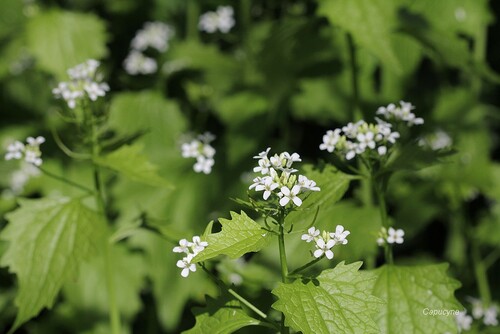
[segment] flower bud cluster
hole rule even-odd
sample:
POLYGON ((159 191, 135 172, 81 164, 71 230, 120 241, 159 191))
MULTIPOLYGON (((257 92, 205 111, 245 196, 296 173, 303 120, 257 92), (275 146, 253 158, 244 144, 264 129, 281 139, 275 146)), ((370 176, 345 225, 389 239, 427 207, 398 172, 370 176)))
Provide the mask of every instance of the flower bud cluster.
POLYGON ((201 238, 198 236, 194 236, 191 242, 186 239, 181 239, 179 242, 179 246, 174 247, 173 250, 174 253, 184 253, 186 256, 181 260, 177 261, 176 266, 182 269, 181 274, 182 277, 187 277, 190 273, 196 271, 196 265, 191 262, 194 257, 205 249, 209 244, 205 241, 201 241, 201 238))
POLYGON ((392 103, 385 107, 379 107, 376 113, 378 115, 382 115, 386 120, 391 121, 406 122, 407 126, 420 125, 424 123, 423 118, 416 117, 416 115, 411 111, 416 108, 410 102, 400 101, 399 107, 392 103))
POLYGON ((205 132, 205 133, 198 136, 197 138, 185 143, 181 145, 182 155, 185 158, 196 158, 196 162, 193 166, 194 171, 198 173, 204 172, 203 173, 207 174, 211 173, 212 168, 214 164, 214 156, 216 151, 210 144, 215 138, 215 136, 209 132, 205 132))
POLYGON ((234 9, 230 6, 219 6, 216 11, 210 11, 205 13, 200 16, 198 26, 200 30, 209 33, 215 33, 217 30, 223 33, 228 33, 235 24, 234 15, 234 9))
POLYGON ((149 57, 144 54, 145 51, 150 48, 162 53, 168 50, 169 42, 174 35, 174 30, 167 24, 160 22, 146 22, 141 30, 138 31, 131 42, 131 50, 123 64, 126 71, 129 75, 150 74, 157 72, 158 66, 157 61, 153 58, 149 57))
POLYGON ((472 314, 473 318, 478 320, 482 319, 484 325, 489 326, 496 326, 499 324, 498 319, 498 309, 497 305, 491 304, 493 305, 486 305, 479 299, 470 297, 468 298, 472 305, 472 314))
POLYGON ((35 137, 28 137, 25 144, 19 141, 16 141, 7 147, 7 152, 5 156, 5 160, 17 160, 24 159, 24 161, 30 164, 37 166, 41 166, 43 162, 41 158, 42 153, 40 149, 40 145, 45 142, 45 138, 41 136, 35 137))
POLYGON ((101 82, 102 78, 96 74, 101 62, 91 59, 72 68, 67 71, 70 81, 66 82, 61 82, 52 91, 56 98, 63 98, 71 109, 75 108, 77 102, 86 98, 87 97, 92 101, 96 101, 98 97, 104 97, 109 89, 108 83, 101 82))
POLYGON ((325 256, 329 259, 333 259, 334 255, 333 251, 331 249, 336 245, 344 245, 348 243, 347 237, 350 233, 350 231, 344 229, 343 225, 337 225, 335 232, 331 232, 323 231, 322 233, 314 227, 309 228, 306 234, 301 235, 301 239, 308 243, 314 241, 316 250, 313 253, 313 257, 318 258, 325 256))
POLYGON ((262 175, 254 178, 253 183, 249 188, 258 191, 263 191, 263 200, 279 200, 279 204, 283 207, 292 202, 296 207, 301 206, 302 202, 300 195, 309 191, 321 191, 315 182, 302 175, 296 175, 297 169, 292 168, 293 163, 302 161, 298 153, 290 154, 286 152, 269 157, 268 156, 270 148, 253 157, 258 160, 258 166, 254 167, 253 171, 262 175))
POLYGON ((382 227, 379 233, 379 236, 377 240, 377 244, 380 246, 384 245, 387 241, 388 244, 395 244, 393 243, 402 244, 404 241, 404 231, 401 229, 397 229, 397 230, 391 227, 390 226, 388 230, 384 227, 382 227))

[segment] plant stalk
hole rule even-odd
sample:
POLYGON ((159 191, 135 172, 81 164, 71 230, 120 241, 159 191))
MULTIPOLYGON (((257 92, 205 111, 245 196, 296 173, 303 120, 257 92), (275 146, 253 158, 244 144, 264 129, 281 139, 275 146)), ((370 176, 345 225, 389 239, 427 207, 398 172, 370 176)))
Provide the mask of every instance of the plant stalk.
POLYGON ((479 247, 476 241, 473 241, 472 246, 472 254, 474 265, 474 270, 479 293, 482 303, 488 307, 491 302, 491 292, 487 276, 487 270, 484 262, 481 257, 479 247))
MULTIPOLYGON (((281 218, 279 224, 279 231, 278 240, 279 244, 280 262, 282 281, 283 283, 287 283, 288 272, 288 268, 286 256, 286 252, 284 238, 284 218, 281 218)), ((289 334, 289 329, 285 325, 285 316, 283 312, 281 315, 281 331, 280 329, 281 334, 289 334)))
MULTIPOLYGON (((388 230, 390 226, 387 212, 387 207, 384 194, 379 183, 378 184, 376 179, 372 179, 372 183, 377 197, 378 204, 381 220, 382 226, 388 230)), ((385 243, 384 248, 384 252, 386 263, 393 264, 393 257, 392 248, 389 244, 385 243)))

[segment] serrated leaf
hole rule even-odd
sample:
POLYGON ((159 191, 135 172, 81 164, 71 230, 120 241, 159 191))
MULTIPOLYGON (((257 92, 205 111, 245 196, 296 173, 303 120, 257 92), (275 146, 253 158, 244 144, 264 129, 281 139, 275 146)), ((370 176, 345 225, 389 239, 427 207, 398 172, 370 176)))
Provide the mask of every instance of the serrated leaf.
POLYGON ((459 282, 446 275, 447 263, 437 265, 430 265, 410 267, 387 265, 373 271, 378 276, 372 290, 374 295, 386 301, 386 305, 376 315, 376 320, 382 333, 428 333, 431 327, 434 333, 456 332, 456 325, 454 316, 436 316, 424 315, 424 309, 437 310, 463 310, 454 296, 454 291, 460 286, 459 282))
POLYGON ((238 301, 234 300, 227 301, 221 300, 215 300, 207 295, 207 306, 204 308, 196 308, 192 311, 196 317, 196 322, 194 327, 184 332, 186 334, 203 334, 207 333, 230 334, 243 327, 259 325, 260 321, 249 316, 242 310, 238 301))
POLYGON ((317 283, 310 281, 306 283, 297 280, 291 284, 281 284, 271 292, 279 298, 272 307, 285 314, 285 324, 290 327, 305 334, 356 333, 379 333, 379 329, 373 318, 383 304, 381 300, 371 295, 369 290, 377 276, 366 273, 361 274, 358 270, 362 263, 358 262, 346 265, 342 261, 334 269, 326 270, 317 278, 317 283))
POLYGON ((356 1, 346 0, 324 0, 319 3, 318 13, 328 18, 331 23, 338 26, 347 32, 351 34, 356 43, 368 50, 380 60, 396 72, 402 72, 402 67, 392 47, 391 39, 391 35, 396 23, 395 10, 396 9, 392 0, 360 0, 356 1))
POLYGON ((19 309, 13 329, 17 328, 26 321, 39 313, 44 307, 51 308, 59 291, 66 280, 73 277, 77 274, 80 263, 95 253, 105 232, 105 227, 100 216, 82 204, 79 200, 66 198, 60 199, 47 198, 34 200, 20 200, 20 208, 7 215, 9 223, 0 235, 0 239, 9 241, 9 246, 0 261, 1 266, 8 266, 10 271, 18 275, 19 289, 15 302, 19 309))
POLYGON ((27 23, 26 30, 27 44, 29 51, 36 57, 39 67, 57 76, 61 79, 66 79, 66 70, 90 58, 101 59, 107 55, 107 51, 106 44, 107 40, 104 22, 94 15, 55 10, 51 10, 40 14, 36 16, 27 23))
POLYGON ((232 258, 237 258, 249 252, 257 252, 265 246, 270 238, 268 232, 262 229, 260 225, 246 215, 245 211, 241 211, 241 215, 231 211, 231 220, 220 218, 219 221, 222 226, 222 231, 218 233, 208 235, 206 239, 208 246, 203 251, 193 258, 193 262, 198 262, 207 260, 220 255, 226 255, 232 258))
POLYGON ((315 181, 322 191, 317 192, 313 192, 308 196, 300 210, 295 211, 289 214, 286 219, 287 224, 307 223, 305 226, 310 223, 318 206, 320 209, 329 207, 341 199, 347 190, 353 177, 336 170, 333 166, 327 165, 322 170, 316 169, 311 165, 305 165, 303 169, 305 175, 310 179, 315 181))
POLYGON ((95 158, 94 162, 100 165, 111 169, 123 175, 133 181, 152 186, 160 186, 169 188, 173 186, 169 182, 158 175, 158 167, 149 162, 146 156, 142 154, 142 145, 125 145, 116 150, 104 156, 95 158))

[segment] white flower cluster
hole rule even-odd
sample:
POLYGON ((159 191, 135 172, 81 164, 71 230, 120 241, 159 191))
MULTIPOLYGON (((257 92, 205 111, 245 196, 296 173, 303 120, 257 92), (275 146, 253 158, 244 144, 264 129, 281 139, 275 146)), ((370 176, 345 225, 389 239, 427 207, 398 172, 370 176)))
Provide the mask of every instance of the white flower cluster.
POLYGON ((376 113, 378 115, 382 115, 386 120, 393 121, 401 121, 406 122, 408 126, 419 125, 423 124, 424 122, 423 118, 416 117, 416 115, 411 111, 416 108, 412 104, 408 102, 400 101, 400 106, 396 106, 393 102, 386 107, 379 107, 376 113))
POLYGON ((235 24, 234 15, 234 11, 232 7, 228 6, 219 6, 216 11, 212 11, 204 13, 200 17, 198 26, 200 30, 209 33, 214 33, 218 30, 223 33, 228 33, 235 24))
POLYGON ((25 144, 19 141, 17 141, 7 146, 7 152, 5 156, 5 160, 10 160, 14 159, 17 160, 24 159, 27 163, 32 164, 36 166, 41 166, 42 162, 43 162, 41 158, 42 153, 40 149, 40 145, 45 142, 45 138, 41 136, 35 137, 28 137, 25 144))
POLYGON ((345 230, 342 225, 337 225, 335 232, 331 232, 323 231, 320 236, 320 231, 314 227, 309 228, 306 234, 301 235, 301 239, 309 243, 310 242, 314 241, 316 249, 313 254, 314 257, 319 258, 323 256, 323 255, 330 259, 334 258, 334 254, 331 249, 336 245, 344 245, 348 243, 347 237, 350 233, 350 231, 345 230))
POLYGON ((192 141, 182 144, 181 148, 182 152, 182 156, 185 158, 196 158, 196 162, 193 167, 194 171, 198 173, 204 172, 203 173, 207 174, 211 173, 212 168, 214 164, 214 160, 213 158, 216 152, 216 151, 210 144, 215 138, 215 136, 209 132, 205 132, 204 134, 198 136, 197 139, 193 139, 192 141))
POLYGON ((344 156, 347 160, 351 160, 357 155, 363 154, 366 151, 376 151, 380 157, 386 154, 389 146, 395 143, 400 136, 399 133, 391 129, 392 125, 377 118, 377 124, 370 124, 362 120, 355 123, 349 123, 340 129, 330 130, 323 136, 323 143, 319 145, 320 150, 325 150, 331 153, 335 151, 344 156))
POLYGON ((169 42, 174 35, 174 30, 167 24, 160 22, 146 22, 141 30, 138 31, 131 42, 131 50, 123 64, 125 69, 128 74, 133 75, 143 74, 143 75, 155 73, 158 68, 157 61, 153 58, 146 56, 143 52, 150 48, 154 49, 162 53, 168 50, 169 42))
POLYGON ((443 149, 450 148, 451 147, 453 143, 452 139, 447 133, 442 130, 437 130, 437 131, 431 134, 426 136, 425 138, 421 138, 418 142, 420 146, 427 147, 435 151, 443 149))
POLYGON ((404 231, 401 229, 397 229, 397 230, 391 227, 390 226, 388 230, 384 227, 382 227, 379 233, 379 237, 377 240, 377 244, 380 246, 384 245, 387 241, 388 244, 395 244, 393 243, 402 244, 404 241, 404 231))
POLYGON ((191 262, 193 258, 207 247, 208 243, 205 241, 201 241, 201 238, 198 236, 194 236, 191 242, 185 239, 179 240, 179 246, 173 247, 173 252, 178 253, 183 253, 187 255, 181 260, 177 261, 176 266, 182 269, 181 274, 182 277, 187 277, 190 273, 196 271, 196 265, 191 262))
POLYGON ((301 206, 303 200, 298 196, 307 191, 321 191, 315 182, 302 175, 294 175, 298 170, 291 168, 294 162, 302 161, 298 153, 291 154, 284 152, 280 154, 276 154, 269 158, 268 155, 270 148, 253 157, 258 160, 258 166, 254 167, 253 171, 262 175, 253 179, 253 184, 248 188, 257 191, 263 191, 263 199, 268 200, 271 196, 271 199, 279 199, 279 204, 284 207, 291 202, 297 206, 301 206))
POLYGON ((458 332, 460 333, 465 330, 466 331, 470 330, 473 320, 471 316, 467 315, 466 309, 465 311, 461 311, 455 316, 455 320, 458 328, 458 332))
POLYGON ((101 78, 96 75, 100 62, 96 60, 91 59, 70 69, 67 72, 71 80, 67 82, 60 82, 57 87, 52 90, 52 93, 58 98, 63 98, 71 109, 75 108, 77 101, 81 100, 88 96, 92 101, 96 101, 98 97, 104 97, 109 89, 108 83, 100 82, 101 78))
POLYGON ((8 190, 3 194, 10 195, 18 195, 23 192, 25 186, 28 181, 32 178, 40 175, 40 170, 32 164, 24 162, 19 169, 14 171, 11 175, 10 180, 10 186, 8 190))
POLYGON ((472 305, 472 314, 473 318, 478 320, 482 318, 483 324, 487 326, 497 326, 499 323, 497 318, 498 316, 498 307, 495 305, 491 305, 487 308, 481 300, 474 298, 470 297, 469 300, 472 305))

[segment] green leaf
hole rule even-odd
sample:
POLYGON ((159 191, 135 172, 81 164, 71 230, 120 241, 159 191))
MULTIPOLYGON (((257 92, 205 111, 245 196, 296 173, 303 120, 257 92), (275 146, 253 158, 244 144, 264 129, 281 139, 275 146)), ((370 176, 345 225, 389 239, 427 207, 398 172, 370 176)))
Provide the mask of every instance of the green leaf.
MULTIPOLYGON (((122 317, 128 320, 132 319, 142 306, 140 294, 144 281, 145 270, 144 259, 140 254, 130 252, 121 244, 110 246, 110 264, 113 271, 113 284, 116 296, 116 303, 122 317)), ((92 261, 81 264, 80 269, 79 279, 75 281, 70 281, 66 283, 63 290, 66 300, 77 309, 89 312, 99 312, 105 316, 109 311, 109 302, 108 289, 106 283, 106 261, 104 256, 92 258, 92 261)))
POLYGON ((318 206, 321 210, 329 207, 341 199, 347 190, 353 177, 339 171, 330 165, 326 165, 322 170, 316 169, 311 165, 305 165, 303 169, 304 175, 310 179, 315 181, 322 191, 311 193, 304 202, 304 203, 300 210, 295 211, 289 214, 286 219, 287 224, 296 224, 301 223, 307 226, 311 221, 318 206))
POLYGON ((220 100, 216 108, 216 112, 217 114, 223 122, 230 126, 236 126, 252 118, 266 113, 268 109, 268 102, 266 98, 258 94, 250 92, 242 92, 227 96, 220 100))
POLYGON ((379 329, 373 318, 379 311, 384 302, 369 293, 371 285, 376 278, 373 274, 365 273, 361 274, 358 270, 362 263, 358 262, 346 265, 342 261, 334 269, 326 270, 317 278, 317 283, 310 281, 306 283, 297 279, 293 284, 281 284, 271 292, 279 298, 272 307, 285 314, 285 324, 290 327, 305 334, 354 333, 380 333, 379 329))
POLYGON ((178 165, 184 166, 184 161, 177 146, 179 138, 187 128, 187 121, 176 103, 166 100, 161 94, 151 91, 142 91, 131 93, 121 93, 113 97, 110 107, 109 120, 109 126, 121 136, 132 136, 138 133, 144 133, 137 141, 144 145, 144 152, 150 158, 152 162, 170 170, 178 165))
POLYGON ((431 327, 434 333, 456 332, 456 325, 454 316, 436 316, 424 315, 424 309, 435 310, 459 310, 463 309, 454 296, 454 291, 460 286, 459 282, 445 275, 449 264, 440 264, 438 265, 426 265, 410 267, 387 265, 373 271, 377 276, 373 289, 373 294, 387 302, 380 312, 376 313, 376 320, 382 333, 427 333, 431 327))
POLYGON ((23 13, 23 6, 25 6, 22 1, 16 0, 4 0, 0 2, 0 40, 6 36, 14 32, 21 30, 21 26, 25 19, 25 15, 23 13))
POLYGON ((19 285, 19 291, 15 301, 19 309, 13 329, 17 328, 26 321, 38 314, 44 307, 51 308, 60 289, 66 280, 74 278, 77 274, 80 263, 94 254, 99 247, 98 241, 102 240, 104 233, 104 225, 100 216, 75 199, 58 199, 49 198, 33 200, 20 200, 20 208, 7 215, 9 223, 0 235, 0 239, 11 242, 0 261, 1 266, 8 266, 10 271, 17 274, 19 285))
POLYGON ((157 174, 158 168, 147 160, 149 159, 141 153, 142 149, 142 145, 124 145, 117 150, 106 155, 94 159, 94 162, 100 165, 111 169, 123 175, 131 180, 151 186, 161 186, 169 188, 173 186, 170 183, 157 174))
POLYGON ((230 334, 243 327, 259 325, 260 321, 249 316, 242 310, 238 301, 234 300, 227 301, 221 300, 216 300, 208 296, 206 298, 207 306, 204 308, 195 308, 193 312, 196 318, 196 322, 194 327, 184 332, 186 334, 203 334, 207 333, 230 334))
POLYGON ((331 23, 338 26, 347 32, 351 34, 356 43, 370 51, 374 55, 381 61, 396 72, 402 72, 402 67, 393 49, 391 39, 391 35, 396 25, 395 8, 394 4, 392 0, 359 0, 355 1, 347 0, 322 0, 319 5, 318 12, 321 15, 326 16, 331 23))
POLYGON ((193 258, 193 262, 197 262, 204 261, 223 254, 233 258, 237 258, 249 252, 257 252, 265 246, 270 238, 269 234, 257 223, 247 216, 245 212, 241 211, 241 215, 231 211, 231 220, 220 218, 219 221, 222 226, 222 232, 207 235, 206 241, 209 243, 206 249, 193 258))
POLYGON ((60 79, 65 79, 67 69, 85 61, 90 58, 101 59, 107 55, 107 50, 106 45, 107 39, 105 26, 103 21, 93 14, 85 14, 56 10, 52 10, 40 14, 36 16, 28 22, 26 29, 27 45, 29 50, 35 57, 38 63, 39 67, 55 75, 60 79))

